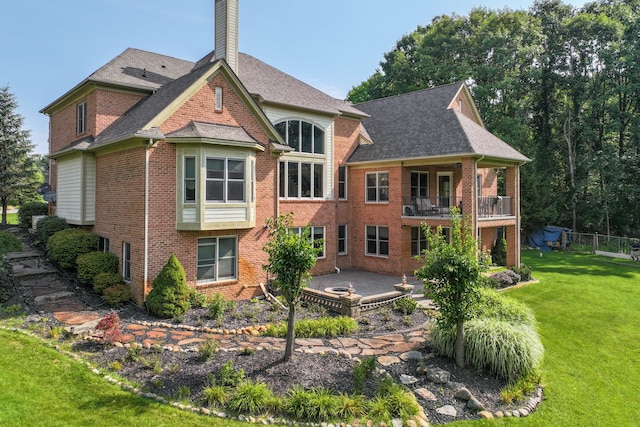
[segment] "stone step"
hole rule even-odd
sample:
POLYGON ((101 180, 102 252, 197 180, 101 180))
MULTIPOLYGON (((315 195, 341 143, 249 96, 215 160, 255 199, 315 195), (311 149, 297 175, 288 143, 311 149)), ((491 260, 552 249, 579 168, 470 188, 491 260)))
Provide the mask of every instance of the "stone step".
POLYGON ((74 293, 70 291, 59 291, 61 292, 49 293, 51 294, 42 295, 35 297, 35 303, 38 305, 46 304, 54 302, 72 297, 76 297, 74 293))
POLYGON ((23 265, 21 266, 12 266, 12 269, 15 280, 21 281, 51 276, 55 276, 57 273, 56 269, 41 267, 28 267, 23 265))
POLYGON ((75 335, 82 336, 90 335, 95 329, 100 319, 95 319, 97 320, 93 320, 77 325, 70 325, 63 328, 68 332, 75 335))
POLYGON ((42 254, 36 251, 27 251, 25 252, 12 252, 7 254, 5 258, 7 262, 12 263, 15 261, 19 262, 21 261, 38 259, 42 258, 42 254))

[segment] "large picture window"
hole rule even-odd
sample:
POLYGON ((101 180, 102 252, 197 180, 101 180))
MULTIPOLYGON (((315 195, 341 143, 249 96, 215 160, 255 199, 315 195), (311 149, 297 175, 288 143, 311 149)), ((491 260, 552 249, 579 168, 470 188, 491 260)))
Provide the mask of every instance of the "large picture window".
POLYGON ((245 161, 240 159, 218 158, 208 158, 206 160, 206 200, 209 202, 245 202, 245 161))
POLYGON ((389 238, 388 227, 384 226, 366 226, 366 255, 383 256, 389 256, 389 238))
POLYGON ((279 196, 285 198, 323 198, 324 165, 317 163, 297 162, 291 161, 283 162, 280 162, 280 183, 279 196))
POLYGON ((374 173, 366 173, 365 177, 366 181, 366 202, 388 202, 389 198, 389 177, 387 172, 376 172, 374 173))
POLYGON ((202 238, 198 239, 197 266, 197 279, 199 283, 204 283, 236 279, 237 277, 237 239, 234 235, 233 237, 218 237, 202 238))
POLYGON ((288 120, 276 124, 275 128, 279 133, 288 145, 296 151, 306 153, 321 154, 325 154, 325 135, 324 130, 310 123, 298 120, 288 120))

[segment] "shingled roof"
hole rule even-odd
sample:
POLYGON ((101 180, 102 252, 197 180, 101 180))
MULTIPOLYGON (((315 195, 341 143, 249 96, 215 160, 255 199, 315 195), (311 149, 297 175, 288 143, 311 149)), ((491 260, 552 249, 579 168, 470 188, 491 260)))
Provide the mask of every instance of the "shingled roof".
MULTIPOLYGON (((79 84, 42 110, 45 114, 54 106, 73 94, 79 88, 88 83, 94 83, 127 87, 149 93, 149 96, 140 101, 99 135, 97 135, 92 147, 97 147, 140 134, 148 123, 192 84, 211 69, 213 65, 213 51, 195 63, 142 50, 129 48, 93 73, 79 84)), ((240 53, 238 60, 238 78, 251 95, 263 102, 302 109, 323 114, 336 115, 346 114, 358 117, 366 117, 365 113, 355 108, 348 102, 336 99, 313 87, 249 55, 240 53)))
POLYGON ((489 132, 482 126, 458 112, 448 108, 465 83, 455 83, 438 87, 370 101, 354 105, 358 109, 368 113, 370 117, 363 119, 363 124, 371 138, 372 144, 359 146, 349 159, 349 163, 427 158, 450 156, 484 156, 518 162, 526 162, 528 158, 489 132))

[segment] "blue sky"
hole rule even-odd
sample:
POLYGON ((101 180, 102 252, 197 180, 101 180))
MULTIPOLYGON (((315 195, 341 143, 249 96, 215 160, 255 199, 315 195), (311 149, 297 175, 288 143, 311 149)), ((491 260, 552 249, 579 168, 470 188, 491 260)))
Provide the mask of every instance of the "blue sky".
MULTIPOLYGON (((38 112, 128 47, 146 50, 187 60, 196 61, 213 49, 213 0, 13 0, 3 2, 0 17, 0 88, 9 85, 19 104, 17 112, 25 118, 24 129, 30 130, 36 153, 46 154, 48 150, 48 117, 38 112)), ((533 0, 398 0, 391 2, 376 0, 240 0, 239 43, 240 51, 251 55, 338 98, 344 98, 352 87, 367 79, 377 68, 385 53, 393 49, 397 40, 440 15, 467 15, 473 7, 527 9, 533 4, 533 0)), ((580 8, 587 1, 563 0, 580 8)))

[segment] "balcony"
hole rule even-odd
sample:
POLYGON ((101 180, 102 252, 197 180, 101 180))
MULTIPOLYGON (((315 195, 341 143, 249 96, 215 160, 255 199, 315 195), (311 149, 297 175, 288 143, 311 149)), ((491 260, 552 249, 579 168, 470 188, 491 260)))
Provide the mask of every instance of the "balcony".
POLYGON ((436 217, 441 218, 450 217, 450 207, 455 206, 462 207, 462 198, 450 196, 452 197, 403 197, 402 215, 405 216, 428 217, 436 217))
MULTIPOLYGON (((411 197, 403 197, 402 216, 409 217, 440 218, 450 218, 450 207, 455 206, 461 209, 464 215, 464 205, 461 197, 450 196, 452 197, 425 197, 421 198, 411 197)), ((513 208, 512 197, 504 196, 483 196, 477 198, 477 218, 496 218, 513 216, 513 208)))

